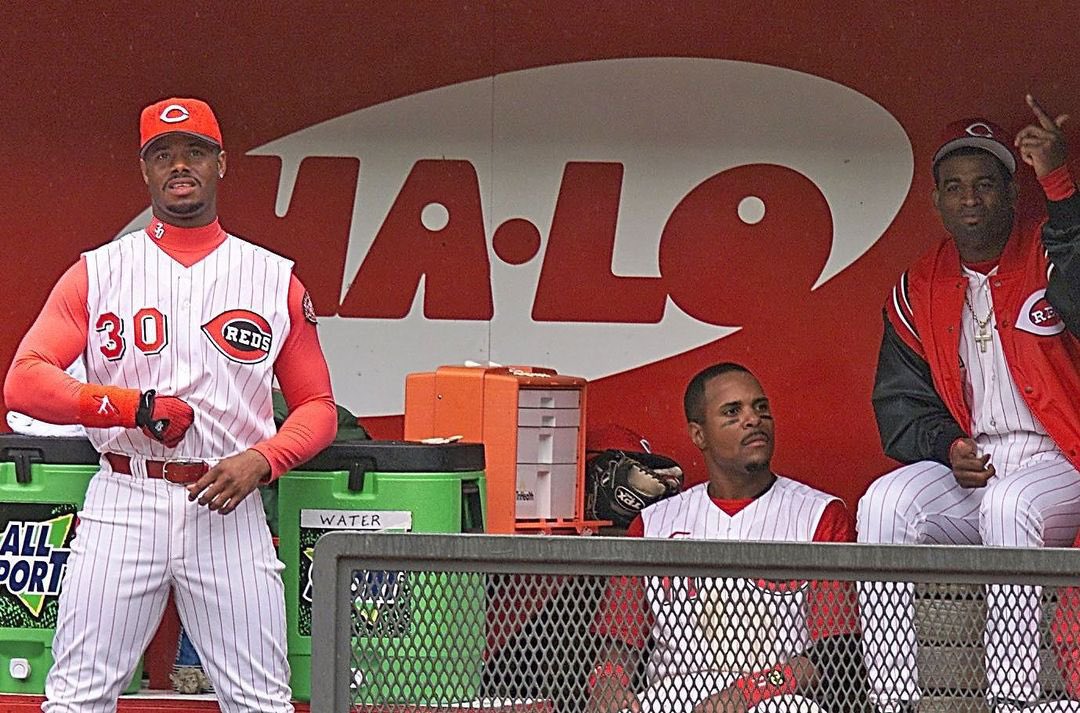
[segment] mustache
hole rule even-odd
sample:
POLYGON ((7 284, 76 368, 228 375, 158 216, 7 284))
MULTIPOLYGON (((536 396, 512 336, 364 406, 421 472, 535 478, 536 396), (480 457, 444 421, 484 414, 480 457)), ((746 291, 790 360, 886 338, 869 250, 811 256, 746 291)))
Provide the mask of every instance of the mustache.
POLYGON ((747 435, 741 440, 741 444, 744 445, 751 441, 762 437, 767 442, 772 442, 772 437, 769 433, 762 429, 756 429, 747 435))
POLYGON ((167 178, 164 184, 166 187, 175 180, 185 179, 183 180, 190 180, 197 185, 201 185, 201 181, 194 174, 187 170, 174 173, 167 178))

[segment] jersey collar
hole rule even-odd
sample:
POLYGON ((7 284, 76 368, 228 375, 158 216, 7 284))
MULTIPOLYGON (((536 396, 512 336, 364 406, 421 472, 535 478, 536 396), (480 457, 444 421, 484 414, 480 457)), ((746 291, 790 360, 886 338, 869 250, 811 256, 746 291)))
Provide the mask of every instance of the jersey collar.
POLYGON ((144 232, 154 243, 171 257, 185 266, 189 267, 207 255, 224 242, 227 236, 217 219, 208 225, 195 228, 184 228, 165 223, 154 217, 144 232))

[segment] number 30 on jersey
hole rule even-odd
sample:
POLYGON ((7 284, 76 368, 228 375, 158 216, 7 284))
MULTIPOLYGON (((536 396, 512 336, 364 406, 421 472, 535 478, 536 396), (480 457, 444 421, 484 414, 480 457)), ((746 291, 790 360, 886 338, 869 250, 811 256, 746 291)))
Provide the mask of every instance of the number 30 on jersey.
MULTIPOLYGON (((132 320, 133 328, 132 337, 135 347, 145 354, 159 354, 168 342, 168 328, 166 316, 156 308, 148 307, 138 311, 132 320)), ((98 349, 107 360, 114 361, 121 359, 127 351, 127 338, 125 334, 125 322, 113 312, 107 312, 100 315, 95 324, 96 331, 102 335, 98 349)))

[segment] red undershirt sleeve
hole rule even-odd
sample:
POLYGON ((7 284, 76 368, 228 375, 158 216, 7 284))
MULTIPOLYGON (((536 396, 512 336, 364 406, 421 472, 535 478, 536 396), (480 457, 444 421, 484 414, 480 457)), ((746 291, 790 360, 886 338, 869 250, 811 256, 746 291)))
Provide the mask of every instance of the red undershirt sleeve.
POLYGON ((80 422, 80 392, 82 383, 63 372, 86 348, 89 318, 87 305, 88 281, 85 259, 81 259, 65 272, 55 285, 39 315, 19 345, 8 372, 4 386, 4 398, 6 407, 46 422, 57 424, 74 424, 80 422))
MULTIPOLYGON (((857 595, 853 583, 844 581, 814 581, 810 583, 807 624, 811 637, 815 641, 829 636, 852 633, 858 629, 857 595)), ((813 542, 851 543, 856 541, 855 524, 843 501, 834 500, 826 506, 813 537, 813 542)))
POLYGON ((274 371, 289 410, 288 414, 278 434, 252 447, 266 458, 271 467, 271 479, 275 479, 314 456, 333 441, 337 430, 337 413, 332 393, 329 371, 318 337, 316 325, 305 317, 303 304, 306 289, 294 274, 289 286, 288 303, 291 327, 274 366, 274 371))
POLYGON ((1076 187, 1067 163, 1038 180, 1048 200, 1055 201, 1059 201, 1064 200, 1072 196, 1076 191, 1076 187))
MULTIPOLYGON (((628 645, 639 649, 644 646, 652 624, 652 616, 647 607, 642 577, 615 576, 608 580, 598 613, 597 619, 592 628, 597 634, 618 639, 628 645)), ((644 537, 643 520, 638 516, 631 523, 626 533, 625 537, 644 537)))

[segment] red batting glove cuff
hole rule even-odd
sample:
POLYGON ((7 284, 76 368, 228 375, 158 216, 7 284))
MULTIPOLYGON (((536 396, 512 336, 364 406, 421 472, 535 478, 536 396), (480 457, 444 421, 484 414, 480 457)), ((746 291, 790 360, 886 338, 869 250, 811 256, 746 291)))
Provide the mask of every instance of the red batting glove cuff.
POLYGON ((79 389, 79 423, 91 428, 134 427, 141 394, 138 390, 97 384, 86 384, 79 389))
POLYGON ((1063 200, 1072 196, 1076 191, 1076 187, 1067 164, 1061 166, 1045 176, 1038 179, 1048 200, 1055 201, 1063 200))
POLYGON ((136 423, 147 437, 162 442, 167 448, 175 448, 181 441, 194 420, 194 412, 191 406, 178 397, 156 395, 155 391, 151 390, 141 394, 139 407, 136 414, 136 423))

